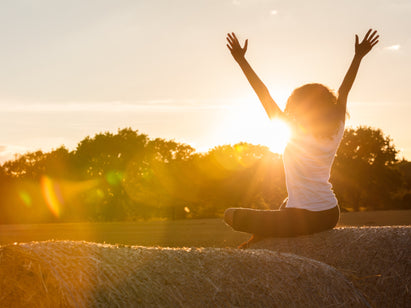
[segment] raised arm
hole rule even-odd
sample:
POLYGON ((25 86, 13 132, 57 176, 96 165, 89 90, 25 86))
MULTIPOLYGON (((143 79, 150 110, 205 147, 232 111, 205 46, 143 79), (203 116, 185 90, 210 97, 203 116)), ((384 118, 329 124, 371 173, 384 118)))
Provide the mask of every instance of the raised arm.
POLYGON ((378 42, 379 35, 376 35, 377 31, 372 32, 372 29, 369 29, 362 41, 359 43, 358 35, 356 35, 355 44, 355 54, 351 64, 338 91, 338 103, 343 109, 345 114, 348 94, 351 89, 355 79, 362 59, 378 42))
POLYGON ((247 49, 248 43, 248 38, 245 42, 244 47, 241 47, 237 38, 234 33, 228 33, 227 38, 228 43, 227 46, 236 62, 237 62, 244 73, 249 82, 256 93, 270 119, 278 117, 282 117, 285 115, 282 111, 278 106, 271 96, 267 88, 254 71, 249 64, 245 58, 245 53, 247 49))

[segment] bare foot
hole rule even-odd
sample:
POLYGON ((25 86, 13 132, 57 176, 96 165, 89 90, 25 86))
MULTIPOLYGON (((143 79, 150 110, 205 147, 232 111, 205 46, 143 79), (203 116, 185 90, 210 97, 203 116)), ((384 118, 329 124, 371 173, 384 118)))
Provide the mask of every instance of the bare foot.
POLYGON ((252 235, 247 241, 238 246, 239 249, 246 249, 250 247, 250 245, 251 245, 262 240, 266 238, 266 237, 256 235, 252 235))

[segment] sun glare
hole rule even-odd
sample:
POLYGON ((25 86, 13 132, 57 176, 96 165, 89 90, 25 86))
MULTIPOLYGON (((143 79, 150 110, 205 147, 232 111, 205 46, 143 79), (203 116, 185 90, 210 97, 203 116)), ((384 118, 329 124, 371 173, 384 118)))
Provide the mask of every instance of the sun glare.
POLYGON ((290 129, 286 123, 280 120, 271 120, 266 125, 266 132, 262 136, 262 140, 261 144, 268 146, 271 151, 275 153, 282 153, 289 140, 291 134, 290 129))
POLYGON ((225 123, 224 136, 227 141, 224 142, 229 143, 236 143, 242 141, 267 146, 273 153, 282 153, 290 137, 291 132, 287 124, 280 120, 272 120, 270 121, 262 108, 252 105, 254 106, 240 106, 237 108, 235 114, 230 115, 230 121, 225 123))

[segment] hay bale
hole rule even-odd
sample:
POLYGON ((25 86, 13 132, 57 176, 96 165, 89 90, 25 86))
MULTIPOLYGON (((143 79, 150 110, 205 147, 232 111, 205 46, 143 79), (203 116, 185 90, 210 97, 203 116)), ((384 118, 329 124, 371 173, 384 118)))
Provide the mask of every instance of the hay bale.
POLYGON ((368 301, 375 307, 411 307, 411 226, 395 226, 393 227, 359 227, 339 228, 317 234, 292 238, 269 238, 251 245, 251 249, 268 249, 274 251, 291 253, 317 260, 333 266, 344 274, 366 296, 368 301))
POLYGON ((56 307, 60 306, 75 307, 99 306, 104 307, 129 307, 133 306, 154 307, 213 307, 217 306, 256 307, 316 307, 333 306, 356 307, 367 306, 367 302, 345 277, 333 268, 320 262, 298 256, 268 251, 247 251, 225 248, 160 248, 132 247, 68 241, 50 241, 11 245, 0 247, 0 307, 56 307))

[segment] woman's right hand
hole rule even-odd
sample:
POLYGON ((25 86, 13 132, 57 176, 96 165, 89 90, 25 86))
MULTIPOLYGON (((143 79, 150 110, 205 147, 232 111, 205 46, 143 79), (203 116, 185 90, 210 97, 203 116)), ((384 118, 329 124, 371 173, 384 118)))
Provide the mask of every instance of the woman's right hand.
POLYGON ((231 34, 229 33, 227 34, 227 38, 226 38, 228 42, 227 46, 231 53, 234 59, 238 62, 244 59, 244 56, 247 49, 248 43, 248 39, 245 40, 244 46, 243 48, 241 47, 237 38, 233 32, 231 34))

